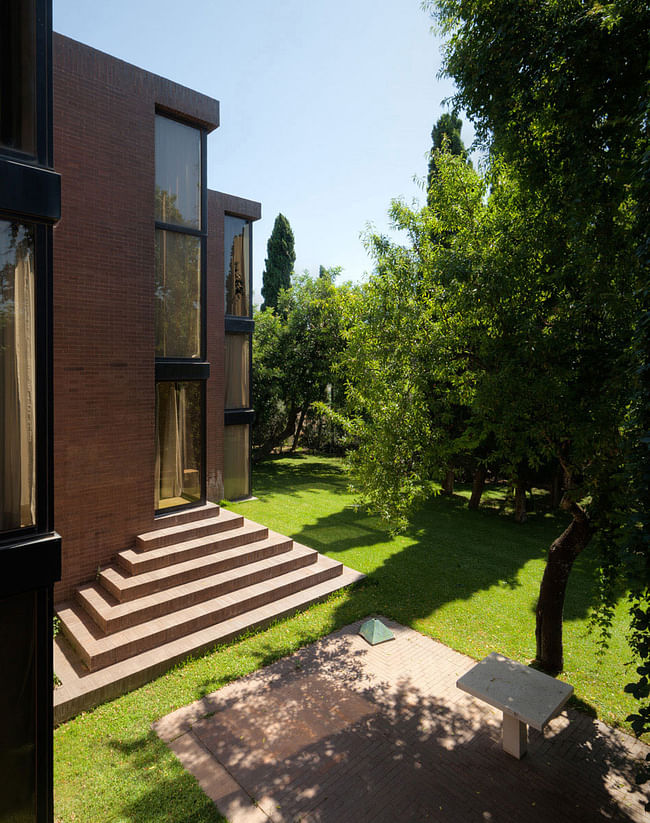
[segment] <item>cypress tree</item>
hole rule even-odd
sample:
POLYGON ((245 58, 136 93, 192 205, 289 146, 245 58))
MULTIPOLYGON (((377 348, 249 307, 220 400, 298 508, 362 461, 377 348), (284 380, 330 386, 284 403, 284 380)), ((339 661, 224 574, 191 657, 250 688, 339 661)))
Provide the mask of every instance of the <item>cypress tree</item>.
POLYGON ((433 127, 431 134, 432 144, 428 168, 427 191, 430 190, 437 172, 437 166, 436 153, 442 148, 446 137, 448 143, 448 150, 453 154, 461 157, 472 165, 468 158, 468 151, 464 145, 461 136, 462 120, 453 112, 451 113, 443 113, 433 127))
POLYGON ((263 275, 262 296, 264 301, 260 309, 276 308, 280 290, 289 288, 291 284, 291 277, 295 260, 294 236, 287 218, 281 212, 276 218, 273 229, 267 244, 267 255, 263 275))

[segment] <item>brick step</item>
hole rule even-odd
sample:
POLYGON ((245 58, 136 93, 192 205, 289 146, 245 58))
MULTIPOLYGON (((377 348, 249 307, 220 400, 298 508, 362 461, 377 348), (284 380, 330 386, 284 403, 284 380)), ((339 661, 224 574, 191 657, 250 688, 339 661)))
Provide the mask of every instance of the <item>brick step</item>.
POLYGON ((121 631, 105 636, 81 607, 74 603, 64 604, 58 611, 64 633, 91 672, 171 642, 191 633, 195 633, 236 616, 286 597, 341 575, 343 570, 342 564, 324 556, 318 555, 316 562, 310 565, 189 607, 121 631))
POLYGON ((55 640, 54 656, 55 670, 62 681, 62 686, 54 690, 54 722, 59 725, 79 713, 140 686, 158 677, 175 665, 184 661, 190 656, 212 649, 252 629, 262 628, 275 620, 294 613, 326 597, 342 587, 356 583, 365 576, 360 573, 344 567, 341 575, 234 617, 169 642, 93 673, 87 672, 61 632, 55 640))
MULTIPOLYGON (((104 633, 114 633, 231 592, 315 563, 317 559, 317 551, 302 546, 292 547, 292 541, 284 538, 284 545, 279 539, 274 543, 264 540, 264 548, 249 552, 247 561, 234 569, 230 566, 218 573, 135 599, 120 603, 96 583, 80 587, 76 593, 76 599, 104 633)), ((234 560, 240 560, 241 555, 234 560)))
POLYGON ((265 539, 268 535, 268 528, 247 521, 225 531, 198 537, 174 544, 152 549, 146 552, 140 552, 129 549, 117 553, 114 558, 118 565, 129 575, 137 575, 174 565, 178 563, 197 558, 213 553, 265 539))
POLYGON ((196 557, 146 572, 130 575, 117 565, 109 566, 100 573, 98 583, 119 602, 122 603, 184 584, 230 569, 234 569, 267 556, 289 551, 292 546, 292 540, 274 533, 268 536, 258 535, 252 539, 244 534, 240 540, 235 535, 228 545, 211 548, 210 553, 196 557))
POLYGON ((184 509, 180 511, 160 514, 156 516, 157 529, 166 528, 190 522, 218 516, 221 510, 217 504, 207 502, 201 505, 184 509))
POLYGON ((137 551, 145 551, 204 536, 232 528, 239 521, 240 526, 244 519, 240 515, 221 508, 217 516, 211 516, 197 521, 193 520, 157 529, 137 536, 135 541, 137 551))

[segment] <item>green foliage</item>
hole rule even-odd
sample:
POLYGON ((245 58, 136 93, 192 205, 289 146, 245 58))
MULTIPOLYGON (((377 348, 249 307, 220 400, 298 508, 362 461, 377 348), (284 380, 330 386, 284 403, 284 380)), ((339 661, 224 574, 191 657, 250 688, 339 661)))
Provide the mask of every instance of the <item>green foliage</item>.
POLYGON ((427 184, 427 192, 431 189, 437 172, 436 157, 438 152, 444 149, 452 154, 460 157, 471 165, 468 156, 468 151, 465 147, 461 137, 462 121, 455 112, 450 113, 444 112, 435 124, 431 132, 432 148, 429 162, 427 184))
POLYGON ((287 218, 280 213, 276 218, 273 229, 267 244, 267 255, 263 277, 262 296, 264 300, 261 309, 276 308, 281 290, 290 288, 295 259, 294 236, 287 218))
POLYGON ((336 287, 334 281, 340 270, 322 268, 319 276, 313 280, 307 273, 294 278, 291 288, 281 291, 278 297, 276 312, 260 312, 255 315, 256 322, 253 353, 253 403, 257 415, 252 437, 258 459, 267 455, 295 433, 295 445, 313 404, 318 401, 325 402, 336 384, 334 368, 343 344, 342 330, 345 315, 340 309, 352 287, 346 286, 336 287))
MULTIPOLYGON (((523 190, 503 162, 495 161, 486 179, 454 155, 438 152, 438 174, 427 207, 418 211, 396 200, 390 209, 394 227, 408 233, 409 243, 401 246, 375 234, 366 238, 378 271, 366 286, 348 337, 349 395, 353 424, 362 446, 351 457, 363 499, 389 520, 402 525, 413 503, 428 497, 431 481, 438 480, 451 457, 490 443, 490 459, 499 463, 504 477, 515 480, 522 464, 536 468, 550 458, 560 459, 572 478, 575 499, 585 498, 611 471, 619 446, 619 429, 624 417, 635 301, 627 283, 636 260, 622 242, 617 254, 602 260, 599 249, 566 236, 540 201, 523 190)), ((623 208, 610 232, 624 234, 627 214, 623 208)))
MULTIPOLYGON (((647 328, 649 267, 649 135, 650 63, 647 58, 650 5, 630 0, 524 4, 499 0, 489 3, 472 0, 430 0, 426 3, 448 36, 444 69, 458 84, 453 104, 469 112, 480 136, 509 161, 528 190, 533 192, 562 229, 554 249, 563 254, 563 241, 573 248, 589 246, 602 262, 595 285, 603 295, 603 314, 615 287, 636 293, 635 344, 618 374, 627 391, 629 414, 621 424, 618 448, 597 448, 595 464, 610 463, 610 475, 592 480, 592 515, 600 530, 602 615, 600 621, 607 634, 607 616, 617 575, 624 572, 632 592, 633 644, 642 660, 647 660, 650 649, 647 620, 650 580, 648 525, 649 450, 647 446, 649 393, 647 373, 650 353, 647 328), (627 267, 627 282, 611 282, 607 276, 607 264, 622 267, 632 248, 636 248, 639 264, 627 267)), ((650 705, 647 700, 636 719, 637 729, 650 728, 650 705)), ((639 672, 641 680, 630 688, 644 701, 644 671, 639 672)))

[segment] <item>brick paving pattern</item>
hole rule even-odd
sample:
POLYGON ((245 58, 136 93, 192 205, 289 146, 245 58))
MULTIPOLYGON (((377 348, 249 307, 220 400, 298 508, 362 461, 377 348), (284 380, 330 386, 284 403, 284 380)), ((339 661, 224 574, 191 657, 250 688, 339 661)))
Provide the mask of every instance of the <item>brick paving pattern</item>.
POLYGON ((464 822, 515 823, 592 823, 596 821, 650 821, 644 809, 648 793, 634 784, 634 766, 650 749, 638 741, 572 709, 565 710, 540 733, 530 728, 528 754, 520 762, 501 751, 501 713, 456 688, 455 681, 475 664, 473 660, 411 630, 383 618, 397 639, 371 648, 358 634, 359 622, 161 719, 153 726, 231 823, 379 823, 464 822))

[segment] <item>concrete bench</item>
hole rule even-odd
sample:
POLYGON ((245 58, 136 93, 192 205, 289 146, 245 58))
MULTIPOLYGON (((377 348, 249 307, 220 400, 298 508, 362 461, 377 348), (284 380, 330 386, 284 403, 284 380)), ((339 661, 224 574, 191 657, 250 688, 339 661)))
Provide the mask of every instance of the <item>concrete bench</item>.
POLYGON ((457 687, 503 712, 502 743, 504 751, 519 759, 527 752, 527 725, 541 731, 546 723, 557 715, 574 691, 572 686, 497 653, 492 653, 477 664, 457 681, 457 687))

